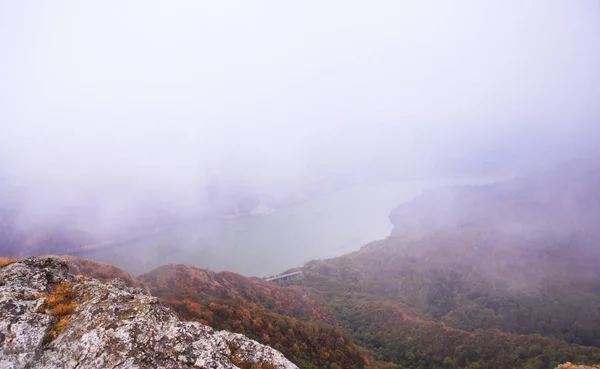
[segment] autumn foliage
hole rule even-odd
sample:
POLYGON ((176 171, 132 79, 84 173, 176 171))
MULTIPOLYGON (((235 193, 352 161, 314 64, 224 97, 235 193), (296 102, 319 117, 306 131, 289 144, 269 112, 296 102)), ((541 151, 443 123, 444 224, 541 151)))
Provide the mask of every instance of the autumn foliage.
POLYGON ((69 322, 72 314, 77 306, 75 299, 76 295, 72 288, 71 282, 62 282, 50 290, 50 291, 46 300, 40 307, 38 311, 46 313, 59 319, 50 330, 49 333, 51 339, 56 338, 64 329, 69 322))
POLYGON ((302 288, 295 287, 289 288, 228 272, 216 273, 184 265, 167 265, 141 276, 141 280, 150 286, 152 293, 173 309, 180 318, 198 321, 218 329, 223 329, 244 334, 262 343, 267 344, 280 351, 302 368, 365 368, 364 355, 348 336, 340 330, 333 327, 334 317, 321 298, 302 288))

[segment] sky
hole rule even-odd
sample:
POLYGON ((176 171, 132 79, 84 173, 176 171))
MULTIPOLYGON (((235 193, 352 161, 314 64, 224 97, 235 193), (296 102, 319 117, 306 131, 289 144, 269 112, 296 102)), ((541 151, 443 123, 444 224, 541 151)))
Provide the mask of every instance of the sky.
POLYGON ((286 187, 315 175, 366 170, 375 160, 407 171, 431 167, 446 159, 499 147, 547 153, 555 146, 575 150, 583 139, 590 143, 600 115, 600 6, 597 1, 329 1, 218 1, 59 1, 25 1, 0 1, 0 179, 19 190, 33 210, 50 217, 59 209, 97 202, 108 206, 133 208, 149 199, 191 209, 204 200, 203 186, 210 178, 268 188, 286 187))

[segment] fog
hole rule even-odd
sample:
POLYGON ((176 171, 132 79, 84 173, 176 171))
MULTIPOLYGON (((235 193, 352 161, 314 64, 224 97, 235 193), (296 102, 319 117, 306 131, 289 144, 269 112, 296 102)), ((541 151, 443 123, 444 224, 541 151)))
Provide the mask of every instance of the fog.
POLYGON ((91 2, 57 1, 50 3, 24 1, 0 3, 0 182, 4 203, 18 202, 22 222, 41 223, 73 218, 98 230, 131 225, 158 209, 179 216, 197 216, 213 208, 211 188, 225 197, 244 191, 266 193, 276 200, 365 180, 491 174, 555 163, 596 143, 600 110, 600 4, 596 1, 511 1, 413 2, 377 1, 284 2, 114 1, 91 2))

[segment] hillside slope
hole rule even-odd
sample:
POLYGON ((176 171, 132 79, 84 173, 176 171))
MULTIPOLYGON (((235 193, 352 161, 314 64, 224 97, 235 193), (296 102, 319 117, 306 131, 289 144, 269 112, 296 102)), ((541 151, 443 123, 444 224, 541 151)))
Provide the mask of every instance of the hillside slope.
POLYGON ((303 277, 294 284, 307 287, 326 298, 349 333, 361 344, 377 352, 380 358, 412 367, 468 366, 550 368, 568 360, 576 362, 598 362, 599 349, 566 344, 570 343, 600 347, 600 248, 600 167, 595 161, 580 161, 518 179, 490 185, 446 188, 430 192, 395 209, 391 215, 395 227, 391 237, 365 246, 359 251, 329 260, 310 262, 303 267, 303 277))
POLYGON ((138 278, 151 288, 152 294, 161 298, 163 302, 171 307, 181 319, 198 321, 217 329, 224 329, 244 334, 264 344, 268 344, 280 351, 302 368, 364 368, 368 362, 360 348, 355 345, 350 337, 334 327, 336 321, 333 314, 321 297, 302 288, 293 287, 288 288, 254 278, 250 278, 229 272, 218 273, 185 265, 170 264, 156 269, 138 278))

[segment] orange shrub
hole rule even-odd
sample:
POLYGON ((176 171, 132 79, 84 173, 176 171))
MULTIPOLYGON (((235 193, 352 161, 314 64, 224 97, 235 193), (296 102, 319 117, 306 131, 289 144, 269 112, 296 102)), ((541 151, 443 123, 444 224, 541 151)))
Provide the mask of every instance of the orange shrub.
POLYGON ((72 289, 71 283, 67 282, 63 282, 53 288, 48 297, 46 304, 48 308, 52 308, 56 307, 61 304, 69 304, 73 301, 75 297, 75 293, 72 289))
POLYGON ((71 318, 71 316, 78 304, 74 300, 77 294, 73 291, 71 283, 67 282, 62 282, 51 290, 44 304, 40 308, 41 312, 45 312, 48 314, 59 318, 58 322, 50 329, 49 334, 51 339, 55 338, 65 329, 71 318))
POLYGON ((70 321, 71 317, 69 316, 63 316, 63 317, 59 319, 58 323, 50 330, 50 335, 52 339, 56 338, 59 334, 63 332, 65 328, 70 321))
POLYGON ((59 304, 53 308, 49 310, 48 314, 52 316, 56 316, 61 317, 69 315, 71 315, 76 307, 77 307, 77 304, 73 302, 68 304, 64 303, 59 304))

